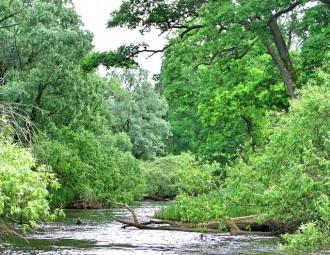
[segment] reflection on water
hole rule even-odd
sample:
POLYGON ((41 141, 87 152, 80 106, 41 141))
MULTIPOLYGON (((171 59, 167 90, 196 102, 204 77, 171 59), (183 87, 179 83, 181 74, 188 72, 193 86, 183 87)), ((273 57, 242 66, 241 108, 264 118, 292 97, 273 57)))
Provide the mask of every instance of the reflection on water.
MULTIPOLYGON (((46 224, 37 231, 27 237, 28 243, 23 240, 17 240, 6 243, 0 244, 0 254, 41 254, 48 255, 55 254, 59 255, 78 254, 94 254, 98 255, 105 254, 281 254, 277 248, 279 239, 271 237, 260 237, 232 236, 225 234, 205 234, 203 239, 200 238, 200 234, 196 233, 168 231, 139 230, 132 228, 123 229, 120 224, 112 221, 112 213, 121 217, 129 218, 132 216, 128 212, 123 209, 116 209, 112 210, 73 210, 67 211, 67 217, 58 222, 46 224), (75 225, 75 221, 79 216, 84 224, 79 226, 75 225)), ((154 211, 162 205, 161 203, 145 202, 136 208, 136 212, 138 216, 142 216, 142 220, 152 217, 154 211)))

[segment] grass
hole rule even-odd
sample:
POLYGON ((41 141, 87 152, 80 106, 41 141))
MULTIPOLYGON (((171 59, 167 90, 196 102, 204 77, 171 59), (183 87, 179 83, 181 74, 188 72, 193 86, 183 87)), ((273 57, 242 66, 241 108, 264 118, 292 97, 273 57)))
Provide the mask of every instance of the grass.
POLYGON ((168 220, 181 221, 181 218, 180 211, 175 202, 171 202, 168 206, 164 207, 163 206, 160 210, 156 211, 155 216, 156 218, 164 220, 168 220))
MULTIPOLYGON (((159 219, 179 221, 191 223, 195 223, 215 220, 219 220, 226 216, 234 218, 235 217, 239 217, 252 215, 259 214, 260 212, 259 208, 255 207, 246 207, 238 206, 234 207, 226 208, 226 210, 222 211, 207 212, 201 209, 197 208, 193 205, 185 204, 182 208, 182 205, 178 205, 175 200, 167 206, 162 208, 155 213, 155 217, 159 219), (193 215, 193 217, 187 217, 187 212, 191 212, 193 215)), ((214 208, 219 208, 213 210, 220 210, 220 206, 214 206, 214 208)))

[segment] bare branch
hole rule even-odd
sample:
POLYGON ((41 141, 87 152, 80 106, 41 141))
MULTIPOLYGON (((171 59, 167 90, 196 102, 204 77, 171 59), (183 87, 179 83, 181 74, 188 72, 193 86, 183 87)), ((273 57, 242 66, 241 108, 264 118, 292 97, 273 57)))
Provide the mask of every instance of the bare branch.
POLYGON ((136 215, 135 211, 126 204, 117 202, 111 201, 112 204, 118 205, 124 207, 132 214, 133 220, 135 224, 139 224, 139 222, 136 215))
POLYGON ((152 53, 146 58, 148 59, 152 57, 154 55, 158 53, 162 53, 166 51, 168 48, 172 46, 171 42, 170 44, 167 45, 161 49, 157 50, 150 49, 146 48, 149 46, 147 45, 143 46, 143 49, 139 49, 135 51, 130 54, 130 57, 134 57, 139 54, 142 53, 152 53))
POLYGON ((298 1, 292 4, 292 5, 287 8, 276 13, 269 19, 268 24, 270 24, 270 23, 278 18, 284 14, 285 14, 293 10, 298 6, 304 3, 303 2, 302 0, 298 0, 298 1))
POLYGON ((185 29, 179 36, 182 38, 188 33, 192 31, 193 30, 197 30, 202 28, 206 26, 200 25, 195 25, 193 26, 181 27, 185 29))

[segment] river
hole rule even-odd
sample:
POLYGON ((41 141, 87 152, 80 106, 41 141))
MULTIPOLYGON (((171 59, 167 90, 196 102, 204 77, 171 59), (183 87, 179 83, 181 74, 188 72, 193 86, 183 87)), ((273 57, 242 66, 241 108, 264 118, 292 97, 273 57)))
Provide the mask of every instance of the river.
MULTIPOLYGON (((140 230, 132 228, 123 229, 120 224, 112 220, 112 215, 130 219, 131 215, 125 209, 107 209, 103 210, 70 210, 66 211, 67 217, 56 222, 48 223, 41 226, 40 229, 26 236, 28 241, 14 239, 5 243, 0 243, 0 254, 14 254, 69 255, 82 254, 86 255, 121 254, 220 254, 287 254, 281 253, 278 249, 278 239, 274 237, 242 236, 231 236, 228 234, 205 234, 202 240, 199 233, 145 230, 140 230), (81 218, 83 224, 78 226, 75 223, 77 217, 81 218)), ((165 204, 164 203, 144 202, 135 207, 136 213, 144 220, 152 217, 155 211, 165 204)))

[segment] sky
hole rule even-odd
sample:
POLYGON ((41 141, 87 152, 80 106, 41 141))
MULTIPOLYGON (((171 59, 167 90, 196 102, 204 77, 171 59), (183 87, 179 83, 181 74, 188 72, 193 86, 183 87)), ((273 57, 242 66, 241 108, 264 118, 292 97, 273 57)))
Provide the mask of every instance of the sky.
MULTIPOLYGON (((153 49, 162 49, 166 41, 163 37, 159 37, 157 31, 152 31, 142 36, 138 30, 131 30, 124 28, 107 29, 106 24, 110 17, 111 12, 119 8, 122 0, 73 0, 77 12, 81 17, 85 28, 94 34, 94 38, 93 43, 96 51, 103 51, 114 50, 123 44, 138 43, 146 42, 153 49)), ((147 60, 147 55, 145 54, 138 57, 138 62, 141 67, 147 70, 152 74, 156 74, 160 72, 162 54, 157 54, 147 60)))

